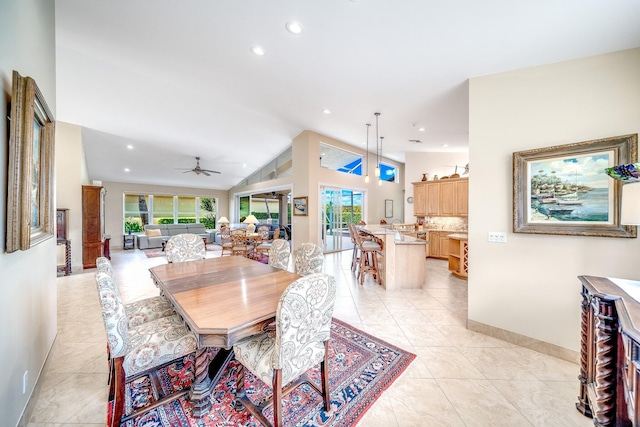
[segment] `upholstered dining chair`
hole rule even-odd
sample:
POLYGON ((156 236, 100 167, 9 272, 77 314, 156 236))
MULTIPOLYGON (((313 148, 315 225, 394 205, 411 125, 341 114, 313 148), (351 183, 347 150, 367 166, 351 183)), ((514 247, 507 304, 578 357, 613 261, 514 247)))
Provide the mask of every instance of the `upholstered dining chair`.
POLYGON ((273 241, 270 248, 269 252, 269 256, 268 265, 277 268, 287 271, 290 257, 290 249, 289 242, 286 240, 279 239, 273 241))
POLYGON ((335 279, 330 275, 319 273, 300 278, 287 287, 279 300, 276 312, 275 331, 254 335, 238 341, 233 347, 236 359, 239 363, 237 374, 236 401, 236 408, 240 409, 244 406, 265 426, 272 425, 263 413, 264 408, 273 405, 273 426, 279 427, 283 426, 282 405, 282 398, 301 384, 307 383, 323 396, 325 412, 330 410, 330 399, 328 361, 328 347, 332 316, 336 295, 335 279), (255 404, 245 395, 244 374, 245 367, 264 383, 272 388, 272 398, 259 404, 255 404), (321 372, 321 386, 319 387, 306 375, 307 371, 319 364, 321 372))
POLYGON ((165 249, 165 254, 169 263, 191 261, 204 259, 206 256, 206 248, 202 237, 195 234, 187 233, 183 233, 171 237, 166 244, 165 249))
POLYGON ((324 255, 320 246, 310 242, 304 242, 294 252, 294 271, 296 274, 305 275, 322 272, 323 267, 324 255))
MULTIPOLYGON (((128 327, 134 327, 150 321, 176 314, 173 305, 167 299, 159 295, 124 304, 125 312, 128 323, 128 327)), ((120 297, 119 288, 117 284, 114 271, 111 262, 105 257, 100 257, 96 259, 96 264, 98 272, 103 272, 111 276, 112 280, 110 283, 113 287, 113 291, 120 297)))
MULTIPOLYGON (((110 420, 110 427, 120 426, 121 422, 145 412, 145 408, 124 416, 125 383, 145 374, 154 376, 158 368, 167 365, 195 352, 197 344, 195 336, 186 327, 179 316, 175 315, 162 318, 129 328, 124 305, 118 293, 114 291, 113 278, 107 273, 99 271, 96 274, 96 281, 108 343, 109 350, 112 360, 110 371, 110 384, 109 397, 113 402, 113 408, 110 420)), ((157 402, 162 404, 186 394, 190 390, 186 389, 160 398, 157 402)))

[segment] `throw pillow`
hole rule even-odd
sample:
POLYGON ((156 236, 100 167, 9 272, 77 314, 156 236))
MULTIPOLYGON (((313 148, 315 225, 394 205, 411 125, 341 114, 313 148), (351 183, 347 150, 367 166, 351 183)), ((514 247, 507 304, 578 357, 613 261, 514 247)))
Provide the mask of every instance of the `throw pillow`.
POLYGON ((157 229, 149 229, 145 230, 147 237, 159 237, 163 234, 161 234, 161 230, 157 229))

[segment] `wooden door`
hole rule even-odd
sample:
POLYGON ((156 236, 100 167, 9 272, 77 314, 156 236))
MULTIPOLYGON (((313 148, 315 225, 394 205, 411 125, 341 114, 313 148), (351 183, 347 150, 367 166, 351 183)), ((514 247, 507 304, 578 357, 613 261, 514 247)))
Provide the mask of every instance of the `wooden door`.
POLYGON ((455 182, 455 199, 454 214, 458 216, 468 216, 468 179, 463 179, 455 182))
POLYGON ((426 183, 414 183, 413 186, 414 210, 414 216, 423 217, 427 215, 427 202, 428 196, 426 183))
POLYGON ((440 203, 439 199, 440 195, 440 183, 436 182, 426 184, 427 208, 427 215, 432 216, 438 216, 440 213, 440 209, 439 207, 440 203))
POLYGON ((454 214, 455 196, 455 182, 440 182, 440 195, 439 199, 440 203, 439 207, 440 215, 448 216, 452 216, 454 214))
POLYGON ((96 186, 82 186, 82 231, 83 263, 83 268, 96 268, 96 259, 102 255, 101 197, 102 187, 96 186))

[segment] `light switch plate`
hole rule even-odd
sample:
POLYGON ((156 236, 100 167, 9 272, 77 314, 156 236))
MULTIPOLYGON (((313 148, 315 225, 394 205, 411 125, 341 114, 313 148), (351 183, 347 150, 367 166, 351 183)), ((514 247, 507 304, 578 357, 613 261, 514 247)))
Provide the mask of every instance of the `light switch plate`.
POLYGON ((488 232, 488 240, 489 242, 502 243, 506 243, 507 239, 506 232, 488 232))

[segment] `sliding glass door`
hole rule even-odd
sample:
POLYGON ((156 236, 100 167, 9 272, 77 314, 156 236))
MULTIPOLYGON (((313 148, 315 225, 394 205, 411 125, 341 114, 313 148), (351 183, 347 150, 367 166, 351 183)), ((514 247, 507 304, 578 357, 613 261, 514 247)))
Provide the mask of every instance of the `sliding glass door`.
POLYGON ((333 252, 352 249, 353 247, 347 228, 347 224, 351 222, 356 223, 362 219, 363 207, 363 192, 358 190, 344 189, 325 187, 321 187, 321 210, 322 214, 321 229, 322 242, 324 252, 333 252))

